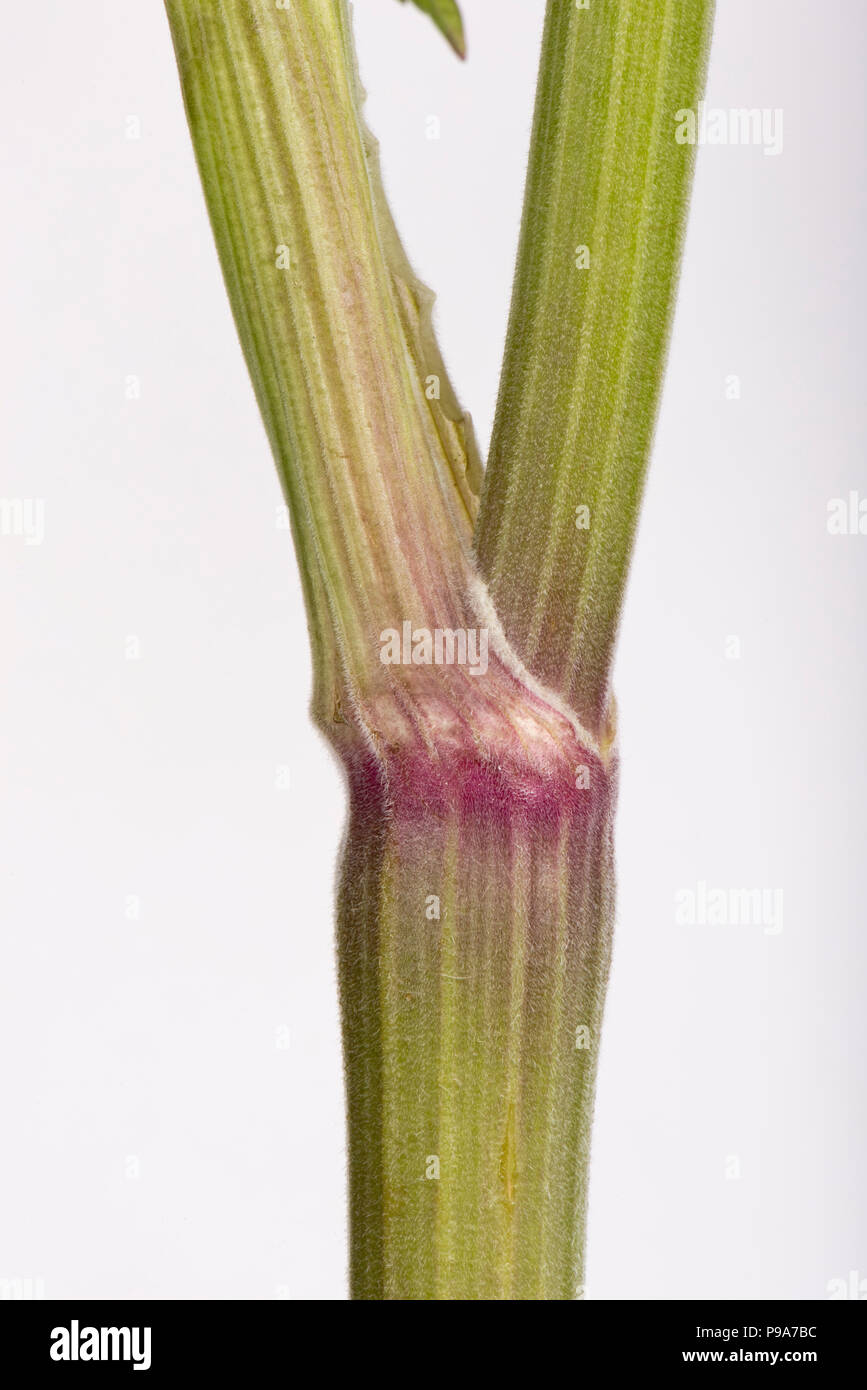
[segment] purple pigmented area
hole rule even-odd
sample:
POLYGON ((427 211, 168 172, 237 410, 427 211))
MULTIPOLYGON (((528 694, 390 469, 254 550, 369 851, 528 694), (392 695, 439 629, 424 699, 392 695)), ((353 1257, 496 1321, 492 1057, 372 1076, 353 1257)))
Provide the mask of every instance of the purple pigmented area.
POLYGON ((616 756, 603 761, 598 750, 587 746, 564 714, 527 689, 500 664, 493 662, 484 682, 462 679, 459 672, 414 671, 361 706, 366 738, 347 741, 340 751, 348 768, 355 810, 404 821, 467 818, 496 827, 560 823, 565 816, 579 823, 611 814, 616 786, 616 756))

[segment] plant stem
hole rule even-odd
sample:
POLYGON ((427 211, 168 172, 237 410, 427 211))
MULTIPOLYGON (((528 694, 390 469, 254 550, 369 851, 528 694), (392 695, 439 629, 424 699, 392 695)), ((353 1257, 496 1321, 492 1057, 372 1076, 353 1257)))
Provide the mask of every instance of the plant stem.
MULTIPOLYGON (((360 123, 346 9, 341 0, 296 0, 282 11, 264 0, 167 0, 191 133, 230 301, 289 507, 308 604, 320 686, 333 687, 339 666, 350 699, 369 686, 378 658, 378 634, 385 620, 407 613, 448 626, 454 612, 450 594, 464 583, 480 473, 469 423, 459 411, 429 329, 432 297, 411 273, 384 204, 374 150, 360 123), (424 387, 435 376, 439 398, 429 399, 424 387)), ((322 698, 316 713, 328 720, 333 706, 322 698)))
POLYGON ((344 761, 351 805, 338 902, 338 950, 348 1109, 352 1297, 360 1299, 572 1299, 581 1280, 592 1101, 613 914, 612 825, 618 775, 606 676, 661 364, 690 160, 672 157, 662 135, 667 104, 697 91, 709 5, 703 0, 624 0, 578 12, 563 0, 549 4, 521 259, 478 551, 498 608, 477 575, 471 551, 480 475, 470 424, 453 395, 430 329, 431 294, 413 277, 385 206, 373 143, 363 126, 345 0, 294 0, 285 10, 263 0, 166 0, 189 123, 231 305, 289 505, 308 606, 316 672, 315 718, 344 761), (382 662, 382 630, 485 634, 486 665, 382 662), (595 280, 563 286, 558 268, 581 223, 597 252, 595 280), (592 538, 574 565, 568 508, 587 491, 598 513, 592 538), (576 642, 590 653, 573 673, 576 642), (553 579, 564 564, 563 598, 553 579))
POLYGON ((593 0, 585 10, 563 0, 548 2, 518 262, 500 391, 476 539, 478 560, 509 639, 529 669, 574 706, 586 726, 599 731, 605 722, 615 639, 661 388, 694 161, 694 147, 676 142, 676 112, 695 108, 703 90, 714 0, 593 0))
POLYGON ((384 759, 350 759, 351 816, 340 890, 338 938, 348 1105, 352 1292, 353 1299, 571 1300, 583 1281, 583 1237, 592 1100, 610 946, 613 905, 612 825, 616 771, 524 693, 522 737, 505 721, 480 754, 472 734, 451 730, 433 754, 409 741, 384 759), (589 786, 576 788, 576 765, 587 768, 589 786))

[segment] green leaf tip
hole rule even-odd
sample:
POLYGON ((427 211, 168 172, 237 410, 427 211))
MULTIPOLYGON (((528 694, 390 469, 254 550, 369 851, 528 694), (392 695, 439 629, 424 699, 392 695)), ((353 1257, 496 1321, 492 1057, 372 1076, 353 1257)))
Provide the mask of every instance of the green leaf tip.
POLYGON ((430 16, 435 24, 446 38, 459 57, 465 60, 467 51, 462 18, 456 0, 411 0, 419 9, 430 16))

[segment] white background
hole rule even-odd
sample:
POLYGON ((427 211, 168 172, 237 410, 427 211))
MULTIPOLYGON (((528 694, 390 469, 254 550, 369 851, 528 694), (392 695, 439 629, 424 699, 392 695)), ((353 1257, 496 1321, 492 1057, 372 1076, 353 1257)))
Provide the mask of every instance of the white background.
MULTIPOLYGON (((344 813, 341 774, 307 720, 311 662, 290 537, 275 524, 280 495, 230 317, 196 175, 162 5, 3 3, 2 497, 45 501, 44 544, 1 536, 2 676, 0 807, 0 1279, 39 1280, 47 1297, 345 1298, 343 1110, 332 940, 332 880, 344 813)), ((826 1298, 829 1280, 867 1273, 865 1205, 865 677, 863 629, 867 537, 827 534, 827 501, 867 487, 864 447, 865 20, 858 0, 721 0, 712 54, 709 105, 783 108, 784 152, 718 147, 701 150, 674 340, 617 665, 622 755, 619 924, 600 1075, 591 1195, 589 1298, 826 1298), (676 926, 675 892, 698 884, 784 890, 784 928, 676 926), (726 400, 728 375, 740 377, 741 399, 726 400), (726 659, 728 637, 741 639, 741 659, 726 659)), ((464 0, 472 58, 461 66, 422 16, 392 0, 356 0, 356 23, 370 122, 382 140, 387 184, 415 268, 439 291, 438 328, 453 377, 487 445, 508 306, 543 10, 541 0, 464 0), (425 138, 430 114, 442 122, 439 140, 425 138)))

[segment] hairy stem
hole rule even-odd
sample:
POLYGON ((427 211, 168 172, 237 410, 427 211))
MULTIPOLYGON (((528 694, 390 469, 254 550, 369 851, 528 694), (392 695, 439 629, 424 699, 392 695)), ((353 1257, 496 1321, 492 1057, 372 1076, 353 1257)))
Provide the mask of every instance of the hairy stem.
MULTIPOLYGON (((352 1296, 361 1299, 572 1299, 581 1283, 592 1098, 613 917, 612 825, 617 775, 607 683, 611 649, 659 380, 691 160, 664 137, 669 105, 687 106, 700 87, 709 0, 593 0, 587 12, 561 0, 549 4, 527 205, 491 469, 477 543, 488 592, 471 558, 481 472, 470 425, 452 393, 430 328, 431 295, 412 275, 384 202, 374 145, 363 124, 345 0, 166 0, 192 138, 238 332, 289 504, 310 619, 316 677, 314 716, 345 764, 352 805, 339 889, 338 946, 348 1108, 352 1296), (575 282, 561 264, 576 239, 591 243, 593 274, 575 282), (592 502, 593 530, 577 547, 570 513, 578 498, 592 502)), ((422 4, 443 25, 455 7, 422 4)))
POLYGON ((352 1294, 357 1299, 572 1300, 583 1283, 584 1226, 592 1102, 611 939, 613 904, 612 824, 616 771, 524 693, 520 738, 508 719, 489 729, 483 750, 470 735, 439 727, 434 755, 410 742, 381 759, 350 758, 351 816, 339 897, 338 940, 348 1099, 352 1294))
POLYGON ((606 716, 616 633, 661 387, 694 162, 694 148, 676 141, 678 111, 695 107, 703 88, 714 0, 593 0, 583 10, 565 0, 549 0, 511 318, 476 541, 479 561, 507 634, 527 667, 574 705, 586 726, 599 730, 606 716))
POLYGON ((470 429, 455 402, 429 329, 431 295, 413 278, 384 205, 374 148, 359 120, 357 87, 344 0, 295 0, 283 10, 264 0, 167 0, 193 143, 236 324, 290 508, 298 557, 306 587, 319 684, 347 683, 350 697, 368 685, 384 619, 425 614, 447 626, 453 614, 452 593, 463 585, 480 472, 470 429))

